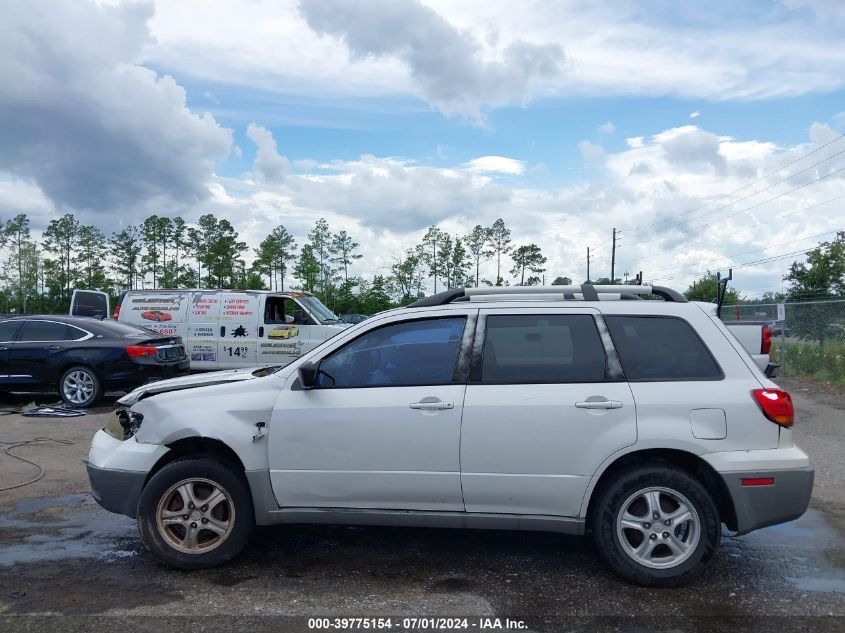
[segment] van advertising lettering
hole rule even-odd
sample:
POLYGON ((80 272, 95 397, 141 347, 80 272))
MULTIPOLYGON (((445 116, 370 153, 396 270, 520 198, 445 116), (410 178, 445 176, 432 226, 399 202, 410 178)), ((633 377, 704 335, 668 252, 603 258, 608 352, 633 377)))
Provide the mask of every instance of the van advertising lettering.
POLYGON ((250 322, 257 318, 258 306, 258 297, 251 295, 241 295, 222 296, 222 304, 220 308, 220 319, 226 321, 237 320, 250 322))

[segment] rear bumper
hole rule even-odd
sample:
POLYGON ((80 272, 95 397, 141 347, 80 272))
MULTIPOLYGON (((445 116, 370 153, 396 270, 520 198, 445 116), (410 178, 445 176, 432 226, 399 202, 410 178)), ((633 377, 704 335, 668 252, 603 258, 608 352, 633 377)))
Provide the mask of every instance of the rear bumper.
POLYGON ((809 504, 814 482, 814 471, 810 466, 800 468, 765 471, 760 470, 727 472, 720 473, 731 497, 736 517, 736 533, 745 534, 757 529, 794 520, 803 515, 809 504), (743 485, 743 480, 773 478, 773 485, 743 485))

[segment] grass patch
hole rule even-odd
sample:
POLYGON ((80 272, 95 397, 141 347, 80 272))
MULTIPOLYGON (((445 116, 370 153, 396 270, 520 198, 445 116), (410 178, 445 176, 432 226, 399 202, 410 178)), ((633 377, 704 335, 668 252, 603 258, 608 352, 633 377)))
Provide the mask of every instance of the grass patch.
POLYGON ((826 342, 823 346, 813 343, 789 343, 783 344, 778 342, 772 345, 771 356, 774 362, 781 365, 780 373, 785 376, 792 376, 807 377, 816 380, 845 386, 845 343, 839 342, 826 342))

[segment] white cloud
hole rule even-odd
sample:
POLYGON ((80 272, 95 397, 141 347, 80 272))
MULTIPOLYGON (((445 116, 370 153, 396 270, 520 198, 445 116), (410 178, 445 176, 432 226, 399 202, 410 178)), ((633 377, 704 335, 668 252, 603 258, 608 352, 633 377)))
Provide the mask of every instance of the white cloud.
POLYGON ((57 210, 55 206, 35 182, 13 178, 0 180, 0 217, 5 218, 12 217, 20 213, 25 212, 29 218, 32 226, 45 227, 57 210))
POLYGON ((816 13, 820 18, 832 17, 837 18, 845 18, 845 4, 840 0, 783 0, 784 5, 789 8, 794 10, 803 9, 809 9, 816 13))
POLYGON ((819 144, 831 141, 840 136, 841 134, 828 125, 820 122, 814 122, 810 128, 810 136, 812 141, 819 144))
POLYGON ((135 63, 150 40, 146 24, 153 11, 149 2, 127 3, 113 7, 84 2, 57 1, 48 4, 11 0, 5 4, 0 30, 0 127, 3 136, 0 171, 35 184, 57 207, 112 213, 121 209, 140 210, 173 203, 190 205, 205 199, 215 160, 225 157, 231 148, 231 135, 208 114, 198 115, 187 109, 185 90, 170 76, 161 76, 135 63))
MULTIPOLYGON (((528 12, 522 5, 504 0, 431 0, 400 3, 387 0, 328 2, 305 0, 300 6, 293 0, 264 3, 246 1, 210 4, 202 0, 160 1, 150 26, 156 39, 145 48, 146 57, 158 65, 208 79, 318 97, 330 94, 363 96, 416 95, 446 112, 476 116, 477 111, 506 104, 520 105, 537 96, 582 95, 592 96, 653 95, 709 100, 754 99, 833 91, 845 87, 845 47, 841 46, 841 28, 807 19, 797 11, 774 12, 764 20, 750 20, 742 7, 725 7, 717 22, 691 14, 683 22, 662 20, 659 13, 640 10, 637 4, 619 0, 602 3, 586 3, 563 0, 534 2, 528 12)), ((829 0, 827 7, 842 6, 837 0, 829 0)))
POLYGON ((604 134, 610 134, 615 131, 615 127, 612 121, 608 121, 598 126, 598 132, 604 134))
POLYGON ((671 164, 692 169, 713 169, 718 173, 725 169, 726 162, 724 156, 720 154, 721 140, 717 135, 704 131, 694 126, 686 126, 667 131, 656 137, 657 141, 661 143, 667 160, 671 164))
POLYGON ((459 113, 479 119, 483 108, 522 103, 529 98, 534 80, 558 77, 562 74, 563 52, 557 43, 536 44, 516 38, 502 49, 497 59, 486 59, 482 45, 471 33, 457 29, 442 15, 416 0, 400 2, 389 0, 300 0, 300 10, 309 26, 317 33, 334 36, 344 42, 353 61, 370 57, 390 57, 400 60, 406 67, 416 89, 423 98, 447 113, 459 113))
POLYGON ((689 114, 689 118, 692 119, 698 118, 701 114, 701 112, 697 110, 695 111, 694 111, 689 114))
POLYGON ((472 160, 467 163, 468 170, 476 172, 496 172, 513 175, 520 175, 524 173, 526 162, 502 156, 483 156, 472 160))
POLYGON ((252 122, 247 128, 247 137, 256 144, 257 150, 253 168, 256 179, 261 182, 272 183, 282 182, 290 166, 289 160, 278 153, 275 139, 269 130, 252 122))
MULTIPOLYGON (((769 200, 808 180, 797 178, 767 189, 773 183, 844 148, 833 145, 781 172, 775 170, 818 147, 825 137, 787 148, 762 140, 739 140, 689 125, 660 132, 623 151, 610 153, 586 140, 580 147, 604 175, 600 182, 578 184, 556 189, 499 184, 473 167, 472 162, 450 168, 435 168, 396 158, 363 157, 354 161, 336 161, 306 174, 290 174, 281 187, 272 190, 256 187, 221 204, 220 211, 251 222, 243 235, 256 243, 281 220, 302 239, 317 218, 325 216, 335 230, 345 228, 363 244, 379 244, 379 248, 369 250, 359 269, 370 276, 383 270, 406 248, 418 241, 427 226, 436 223, 452 233, 465 234, 476 224, 489 225, 500 216, 511 226, 516 243, 537 242, 549 258, 549 274, 583 279, 582 252, 589 244, 595 253, 594 276, 609 275, 609 236, 612 225, 623 228, 616 270, 645 271, 646 278, 684 289, 694 278, 688 275, 813 246, 820 239, 798 240, 837 229, 845 212, 845 201, 839 200, 845 179, 838 174, 776 199, 769 200), (724 195, 771 172, 776 174, 730 197, 724 195), (795 242, 795 246, 762 250, 768 245, 795 242), (758 252, 732 258, 726 256, 747 251, 758 252), (803 210, 832 199, 827 205, 803 210)), ((735 270, 735 286, 747 292, 780 286, 780 278, 793 258, 735 270)), ((810 179, 829 173, 838 163, 833 159, 810 179)), ((481 275, 489 277, 493 274, 487 265, 481 275)), ((225 183, 231 190, 241 183, 225 183)))
POLYGON ((642 147, 644 139, 641 135, 636 137, 626 138, 626 144, 631 148, 635 148, 642 147))
POLYGON ((578 148, 581 154, 585 167, 599 167, 604 165, 606 153, 603 147, 599 144, 592 143, 591 141, 585 140, 578 143, 578 148))

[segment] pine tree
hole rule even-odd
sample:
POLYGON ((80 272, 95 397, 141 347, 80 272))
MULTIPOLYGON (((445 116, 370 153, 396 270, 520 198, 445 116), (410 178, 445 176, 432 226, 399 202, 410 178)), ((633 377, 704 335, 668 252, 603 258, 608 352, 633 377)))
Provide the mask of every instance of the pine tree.
POLYGON ((511 243, 511 231, 505 225, 502 218, 496 220, 490 230, 488 241, 491 248, 492 252, 496 254, 497 270, 495 285, 499 286, 503 285, 503 279, 501 275, 501 256, 510 252, 512 248, 511 243))

